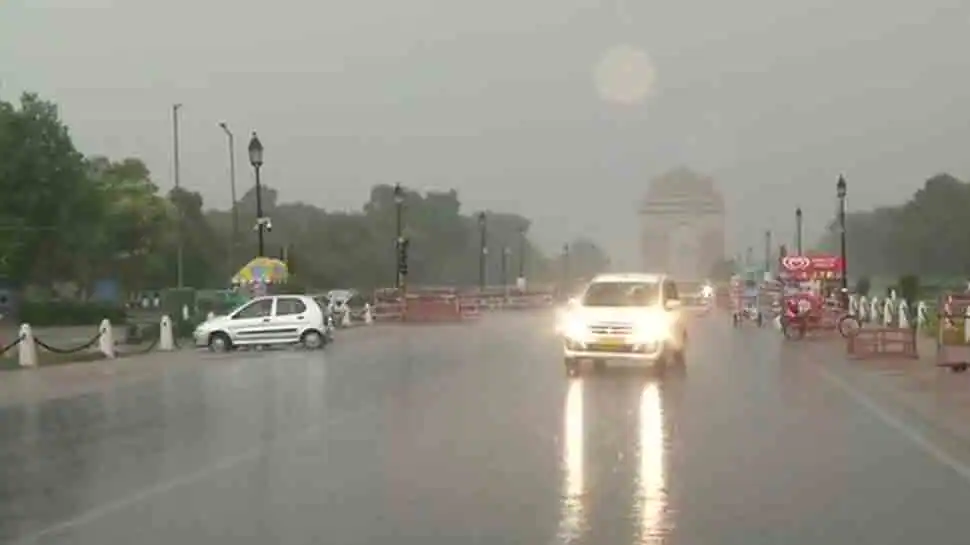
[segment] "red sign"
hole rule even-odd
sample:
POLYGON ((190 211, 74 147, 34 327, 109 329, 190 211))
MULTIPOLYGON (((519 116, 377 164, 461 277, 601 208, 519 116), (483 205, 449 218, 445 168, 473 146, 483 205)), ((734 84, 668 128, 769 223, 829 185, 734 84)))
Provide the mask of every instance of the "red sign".
POLYGON ((840 257, 827 255, 795 255, 783 257, 781 263, 784 275, 792 278, 805 280, 812 279, 832 279, 841 277, 842 261, 840 257))

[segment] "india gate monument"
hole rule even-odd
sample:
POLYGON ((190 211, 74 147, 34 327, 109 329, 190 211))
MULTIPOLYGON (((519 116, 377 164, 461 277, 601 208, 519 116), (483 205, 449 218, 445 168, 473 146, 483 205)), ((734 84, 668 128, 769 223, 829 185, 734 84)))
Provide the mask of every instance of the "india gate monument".
POLYGON ((639 211, 641 267, 646 272, 666 273, 679 280, 690 281, 700 281, 707 277, 715 264, 724 258, 725 246, 725 214, 723 197, 717 190, 712 179, 693 172, 685 168, 678 168, 651 181, 639 211))

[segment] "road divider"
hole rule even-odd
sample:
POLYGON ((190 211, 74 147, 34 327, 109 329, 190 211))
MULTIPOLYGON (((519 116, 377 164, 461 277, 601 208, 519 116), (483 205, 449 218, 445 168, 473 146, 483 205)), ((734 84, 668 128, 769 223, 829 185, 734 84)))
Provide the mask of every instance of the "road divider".
POLYGON ((146 339, 139 338, 138 347, 133 347, 126 343, 118 343, 115 339, 112 323, 107 319, 103 320, 93 335, 82 343, 66 347, 54 345, 45 341, 37 335, 31 325, 26 323, 21 325, 16 338, 0 347, 0 358, 7 356, 11 351, 16 351, 16 368, 33 368, 41 365, 72 362, 89 361, 145 354, 153 350, 170 351, 178 349, 178 340, 175 334, 172 320, 167 316, 162 316, 153 333, 146 339))
POLYGON ((860 329, 847 338, 847 354, 854 359, 874 359, 891 358, 918 359, 916 329, 908 327, 903 328, 895 327, 873 327, 860 329))

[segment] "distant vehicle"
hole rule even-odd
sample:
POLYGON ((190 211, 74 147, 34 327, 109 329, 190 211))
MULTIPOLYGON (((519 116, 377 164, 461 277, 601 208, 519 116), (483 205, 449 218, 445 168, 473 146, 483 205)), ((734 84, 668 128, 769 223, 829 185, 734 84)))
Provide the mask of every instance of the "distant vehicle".
POLYGON ((338 325, 343 323, 344 314, 348 314, 352 320, 363 320, 367 301, 365 297, 355 290, 331 290, 327 294, 335 321, 338 325))
POLYGON ((324 311, 314 298, 301 295, 279 295, 255 298, 224 316, 217 316, 199 325, 194 332, 195 346, 206 346, 215 351, 229 351, 236 347, 245 346, 300 344, 310 349, 323 348, 330 340, 330 331, 324 311))
POLYGON ((686 361, 687 331, 681 303, 675 282, 662 274, 603 274, 592 279, 579 297, 571 299, 558 327, 563 338, 564 362, 568 374, 572 376, 579 374, 581 359, 593 360, 595 368, 603 368, 607 359, 620 359, 651 367, 684 366, 686 361))

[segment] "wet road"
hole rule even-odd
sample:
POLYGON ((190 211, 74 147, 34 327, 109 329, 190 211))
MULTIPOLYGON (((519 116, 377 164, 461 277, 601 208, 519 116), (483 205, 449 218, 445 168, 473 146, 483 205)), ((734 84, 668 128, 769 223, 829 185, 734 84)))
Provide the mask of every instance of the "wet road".
POLYGON ((197 366, 179 366, 82 396, 0 407, 0 543, 138 544, 425 544, 666 543, 680 545, 954 544, 970 542, 970 475, 959 447, 942 450, 913 424, 864 396, 810 350, 794 351, 769 330, 732 331, 726 319, 711 317, 695 323, 687 375, 658 378, 623 371, 567 380, 548 314, 487 316, 475 325, 403 328, 379 327, 347 335, 325 353, 285 352, 201 356, 197 366))

